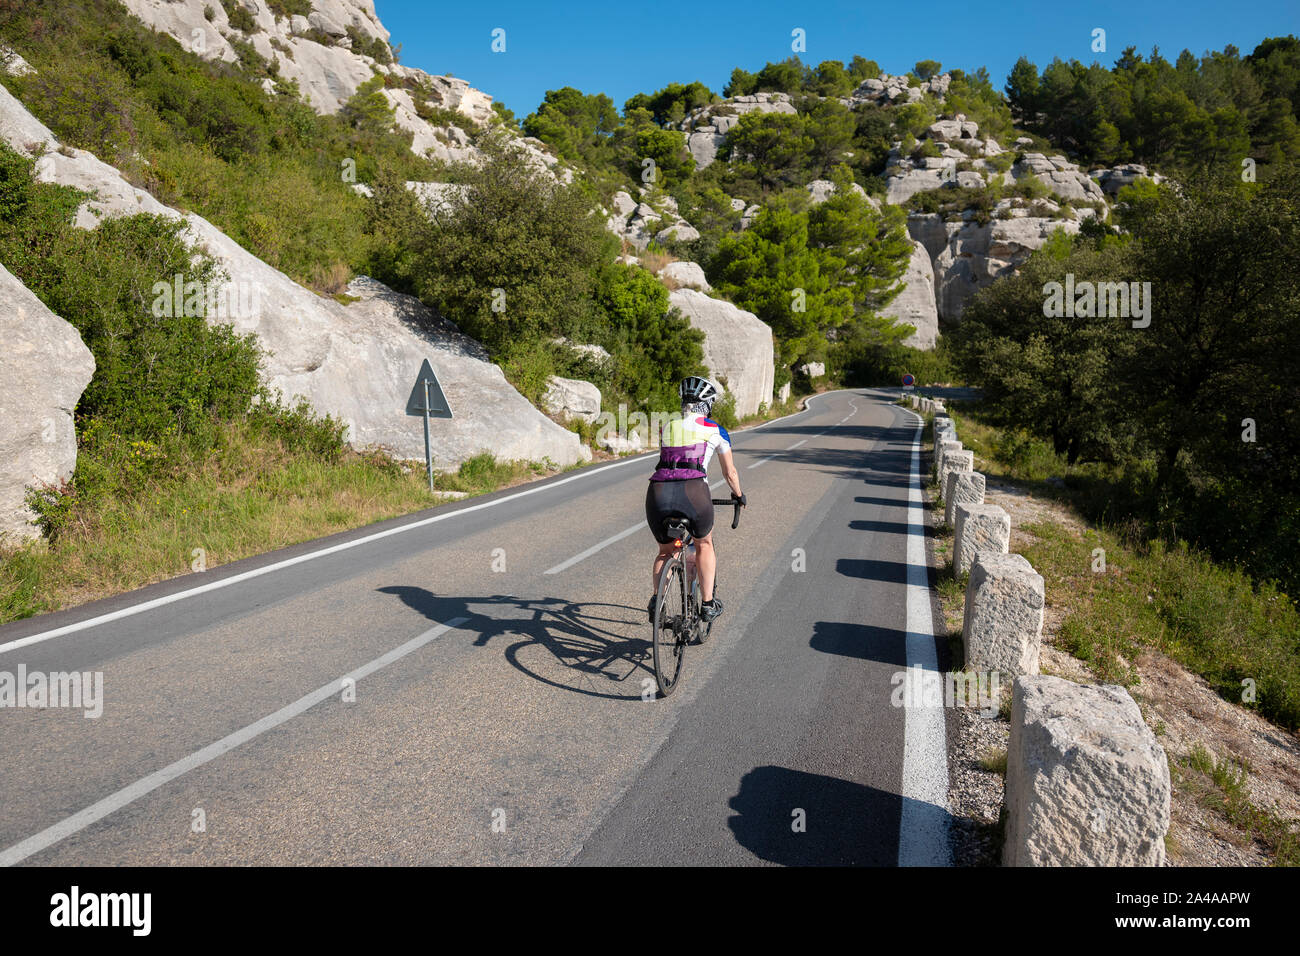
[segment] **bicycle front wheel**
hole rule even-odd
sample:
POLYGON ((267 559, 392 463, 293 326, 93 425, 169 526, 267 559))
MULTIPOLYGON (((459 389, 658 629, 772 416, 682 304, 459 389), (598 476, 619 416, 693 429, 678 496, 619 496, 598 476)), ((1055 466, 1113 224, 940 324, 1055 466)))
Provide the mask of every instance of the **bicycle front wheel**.
POLYGON ((691 624, 687 601, 684 569, 680 560, 672 559, 665 563, 660 575, 653 635, 653 658, 656 680, 660 696, 667 697, 675 687, 680 677, 685 648, 689 635, 691 624))

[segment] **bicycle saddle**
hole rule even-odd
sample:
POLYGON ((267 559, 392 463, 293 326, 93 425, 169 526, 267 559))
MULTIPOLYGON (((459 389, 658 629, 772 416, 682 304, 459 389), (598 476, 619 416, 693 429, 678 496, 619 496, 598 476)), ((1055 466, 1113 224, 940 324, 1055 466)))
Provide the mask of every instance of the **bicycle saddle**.
POLYGON ((685 518, 669 517, 671 518, 665 518, 663 524, 666 535, 671 538, 680 540, 684 538, 689 531, 685 518))

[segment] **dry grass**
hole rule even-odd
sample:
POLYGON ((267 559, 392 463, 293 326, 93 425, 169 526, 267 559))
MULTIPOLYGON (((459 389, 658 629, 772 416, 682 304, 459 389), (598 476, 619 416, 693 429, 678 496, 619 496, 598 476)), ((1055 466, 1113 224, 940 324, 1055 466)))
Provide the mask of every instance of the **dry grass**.
POLYGON ((184 461, 175 474, 161 477, 135 493, 109 496, 77 511, 57 539, 0 552, 0 622, 73 606, 192 572, 200 556, 208 569, 251 556, 424 509, 449 500, 513 485, 554 470, 526 463, 498 463, 483 455, 464 464, 458 473, 435 475, 436 488, 446 494, 430 496, 424 469, 393 461, 381 455, 345 452, 335 461, 287 450, 277 439, 255 435, 240 425, 230 425, 221 447, 203 460, 184 461))
POLYGON ((667 265, 678 260, 667 252, 646 250, 639 255, 641 265, 652 273, 657 274, 667 265))
POLYGON ((319 294, 333 296, 344 292, 352 278, 352 269, 347 263, 337 261, 327 266, 317 266, 313 268, 310 287, 319 294))

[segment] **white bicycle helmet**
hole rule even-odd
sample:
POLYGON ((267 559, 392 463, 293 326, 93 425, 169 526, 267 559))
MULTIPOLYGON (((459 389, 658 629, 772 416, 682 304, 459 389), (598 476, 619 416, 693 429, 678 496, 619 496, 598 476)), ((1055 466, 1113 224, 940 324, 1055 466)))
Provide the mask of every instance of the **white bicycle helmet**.
POLYGON ((691 376, 682 380, 679 386, 679 394, 683 403, 692 405, 701 404, 708 406, 710 410, 715 401, 724 393, 721 385, 705 377, 691 376))

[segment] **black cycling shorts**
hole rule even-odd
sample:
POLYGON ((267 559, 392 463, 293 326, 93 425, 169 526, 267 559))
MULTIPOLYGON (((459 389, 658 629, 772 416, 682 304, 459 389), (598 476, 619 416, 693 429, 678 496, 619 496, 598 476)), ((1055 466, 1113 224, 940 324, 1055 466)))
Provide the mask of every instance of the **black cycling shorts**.
POLYGON ((664 531, 664 519, 670 517, 684 518, 693 537, 702 538, 711 532, 714 522, 714 510, 709 486, 705 477, 684 480, 650 481, 647 492, 645 508, 647 521, 657 541, 663 545, 672 540, 664 531))

